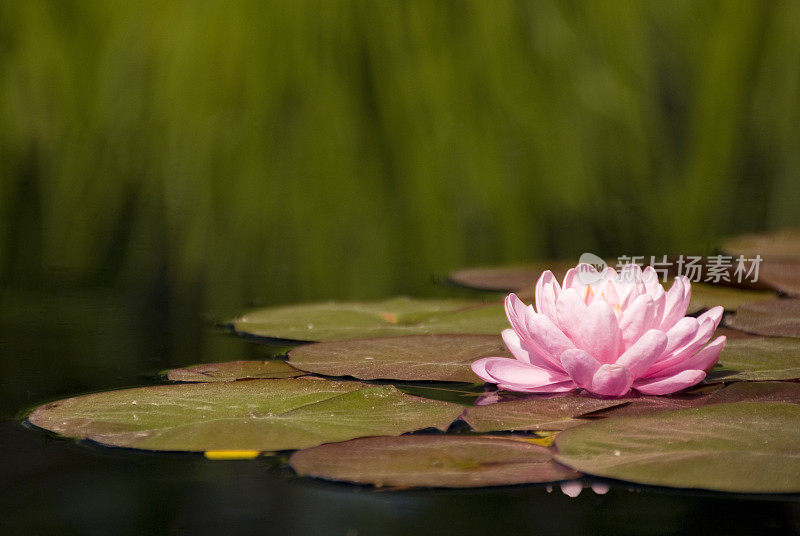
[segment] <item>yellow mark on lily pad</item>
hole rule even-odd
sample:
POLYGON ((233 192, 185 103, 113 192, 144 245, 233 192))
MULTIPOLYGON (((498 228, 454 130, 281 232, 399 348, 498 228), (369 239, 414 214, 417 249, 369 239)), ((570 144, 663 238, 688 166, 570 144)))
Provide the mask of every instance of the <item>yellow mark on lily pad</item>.
POLYGON ((527 438, 522 440, 527 442, 545 447, 551 447, 553 444, 555 439, 555 435, 550 435, 552 436, 543 437, 527 438))
POLYGON ((257 450, 212 450, 203 452, 205 457, 210 460, 240 460, 253 459, 259 456, 261 452, 257 450))
MULTIPOLYGON (((549 435, 542 437, 537 437, 513 436, 515 435, 507 436, 499 436, 489 435, 484 437, 495 439, 508 440, 516 441, 533 444, 545 447, 550 447, 553 445, 557 431, 549 435)), ((542 432, 545 434, 549 434, 551 432, 542 432)), ((537 436, 539 433, 537 430, 537 436)))
POLYGON ((387 322, 394 324, 398 324, 399 320, 397 314, 388 312, 383 312, 378 314, 380 317, 387 322))
POLYGON ((525 437, 513 436, 509 437, 501 436, 500 437, 517 441, 534 444, 545 447, 549 447, 553 445, 555 438, 555 434, 550 436, 542 437, 525 437))

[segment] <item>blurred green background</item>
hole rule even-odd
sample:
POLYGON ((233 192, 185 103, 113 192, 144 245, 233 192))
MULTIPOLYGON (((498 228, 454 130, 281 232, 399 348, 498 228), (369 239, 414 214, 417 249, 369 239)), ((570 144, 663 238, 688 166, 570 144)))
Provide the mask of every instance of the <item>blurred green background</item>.
MULTIPOLYGON (((202 319, 223 319, 250 305, 442 292, 430 280, 458 267, 552 257, 576 258, 584 250, 606 255, 710 251, 721 235, 797 224, 800 201, 800 6, 798 1, 274 1, 1 1, 0 6, 0 281, 5 354, 37 356, 48 373, 70 375, 71 365, 58 355, 81 350, 100 357, 99 371, 137 361, 133 356, 182 354, 153 363, 233 357, 247 351, 204 339, 202 319), (20 331, 32 336, 23 349, 17 341, 20 331)), ((2 360, 7 379, 19 374, 20 358, 2 360)))

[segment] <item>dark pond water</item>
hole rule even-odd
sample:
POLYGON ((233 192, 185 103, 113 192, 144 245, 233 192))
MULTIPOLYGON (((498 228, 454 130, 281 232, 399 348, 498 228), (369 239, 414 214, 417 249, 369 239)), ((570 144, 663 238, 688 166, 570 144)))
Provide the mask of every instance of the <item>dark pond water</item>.
POLYGON ((0 296, 0 412, 0 479, 5 495, 0 502, 0 526, 5 534, 141 534, 167 532, 190 534, 336 534, 347 535, 560 533, 565 534, 775 534, 800 533, 800 497, 758 497, 640 488, 612 482, 609 493, 600 496, 587 489, 575 499, 541 485, 458 491, 425 490, 393 492, 300 478, 271 458, 249 461, 213 462, 196 455, 158 455, 71 442, 23 426, 19 419, 26 409, 43 401, 88 391, 152 383, 161 369, 194 362, 263 357, 273 350, 214 331, 202 318, 189 319, 179 329, 166 327, 169 314, 159 296, 133 301, 124 291, 62 289, 48 290, 4 289, 0 296))

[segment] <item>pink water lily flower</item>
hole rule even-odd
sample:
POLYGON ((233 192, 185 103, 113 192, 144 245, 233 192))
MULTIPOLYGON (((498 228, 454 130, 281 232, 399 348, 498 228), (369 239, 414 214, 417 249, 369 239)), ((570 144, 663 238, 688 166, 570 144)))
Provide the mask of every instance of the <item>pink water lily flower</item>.
POLYGON ((708 345, 721 319, 724 308, 717 306, 696 317, 686 316, 692 286, 687 277, 678 277, 668 292, 662 287, 654 270, 627 264, 618 274, 612 267, 599 274, 591 265, 580 265, 568 271, 561 286, 550 271, 543 272, 535 287, 535 307, 524 304, 513 292, 505 299, 505 309, 512 328, 502 331, 504 342, 516 359, 489 357, 477 360, 472 365, 473 371, 486 382, 495 383, 503 390, 536 393, 558 393, 580 388, 599 396, 620 397, 633 389, 645 395, 665 395, 690 387, 702 381, 709 369, 715 365, 727 338, 721 335, 708 345))

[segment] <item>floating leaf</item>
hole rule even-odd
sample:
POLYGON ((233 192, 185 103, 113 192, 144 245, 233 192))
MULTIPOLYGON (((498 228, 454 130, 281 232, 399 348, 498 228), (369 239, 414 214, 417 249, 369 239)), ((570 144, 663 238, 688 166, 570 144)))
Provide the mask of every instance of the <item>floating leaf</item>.
POLYGON ((717 391, 710 396, 706 403, 761 402, 782 402, 800 404, 800 384, 791 382, 768 381, 770 382, 737 382, 717 391))
POLYGON ((488 267, 465 269, 454 272, 449 277, 450 281, 458 285, 473 289, 502 292, 509 292, 521 289, 532 288, 543 272, 550 269, 558 280, 562 280, 568 269, 575 266, 574 262, 561 261, 541 262, 498 267, 488 267))
POLYGON ((645 484, 684 488, 697 488, 736 492, 775 493, 800 492, 800 457, 797 452, 800 441, 800 407, 794 404, 741 402, 733 404, 719 404, 643 416, 615 417, 595 421, 563 432, 556 437, 557 460, 577 470, 594 475, 645 484))
POLYGON ((720 355, 719 365, 710 371, 708 379, 729 381, 734 380, 755 381, 800 379, 800 340, 791 338, 741 338, 727 341, 725 347, 720 355))
POLYGON ((745 382, 736 382, 726 386, 718 384, 701 385, 681 393, 667 396, 645 396, 641 395, 629 397, 622 399, 626 404, 605 409, 583 416, 587 417, 612 417, 646 415, 657 412, 691 408, 711 404, 739 402, 783 402, 800 404, 800 384, 791 382, 773 381, 749 381, 745 382))
POLYGON ((776 337, 800 337, 800 299, 775 299, 773 300, 761 301, 742 306, 734 317, 727 322, 729 326, 739 330, 760 335, 776 337))
POLYGON ((426 380, 483 383, 471 370, 470 365, 476 359, 492 356, 511 357, 499 335, 412 335, 408 336, 326 342, 300 346, 290 351, 289 360, 292 366, 305 371, 332 376, 351 376, 362 379, 426 380))
POLYGON ((749 290, 724 286, 718 286, 701 283, 692 283, 692 291, 691 300, 688 309, 688 313, 691 314, 716 306, 721 306, 727 311, 735 311, 743 305, 771 298, 775 296, 774 292, 768 291, 749 290))
POLYGON ((169 370, 166 374, 168 380, 179 382, 220 382, 247 379, 273 379, 288 378, 300 376, 305 374, 282 361, 232 361, 228 362, 200 364, 189 367, 169 370))
POLYGON ((562 430, 587 422, 577 418, 582 415, 626 403, 622 400, 602 399, 572 395, 549 397, 535 396, 471 407, 466 410, 462 418, 477 432, 516 430, 562 430))
MULTIPOLYGON (((620 405, 602 409, 596 412, 586 415, 586 417, 613 417, 647 415, 659 412, 698 407, 705 404, 710 398, 710 394, 701 391, 696 394, 679 394, 664 396, 656 396, 634 395, 619 400, 620 405)), ((714 391, 721 386, 713 386, 714 391)))
POLYGON ((374 437, 323 445, 294 453, 290 459, 290 465, 300 475, 379 486, 463 488, 558 481, 577 478, 577 473, 554 462, 550 451, 546 448, 526 442, 487 437, 451 435, 413 435, 396 437, 374 437))
POLYGON ((774 289, 791 296, 800 296, 800 259, 796 260, 783 262, 773 261, 765 261, 761 266, 759 280, 774 289))
POLYGON ((477 302, 454 300, 395 298, 377 302, 336 302, 279 307, 252 311, 234 320, 231 325, 236 332, 266 338, 312 341, 323 341, 422 334, 496 334, 509 326, 501 303, 487 305, 477 302))
POLYGON ((463 406, 405 395, 392 386, 371 386, 356 382, 292 379, 180 384, 137 388, 91 394, 54 402, 37 408, 28 418, 35 425, 68 437, 93 440, 108 445, 153 450, 202 451, 251 450, 268 451, 303 448, 323 443, 373 435, 395 435, 414 430, 431 427, 446 429, 462 412, 463 406))
POLYGON ((770 233, 746 235, 727 240, 722 247, 725 252, 733 256, 743 255, 747 258, 755 258, 758 254, 763 259, 759 266, 758 282, 792 296, 800 296, 800 229, 786 229, 770 233))
POLYGON ((715 332, 711 340, 719 336, 726 336, 727 339, 754 338, 758 336, 737 330, 723 327, 719 327, 715 332))
POLYGON ((749 259, 759 255, 766 260, 800 260, 800 229, 785 229, 766 233, 742 235, 725 240, 722 245, 722 250, 729 255, 743 255, 749 259))

